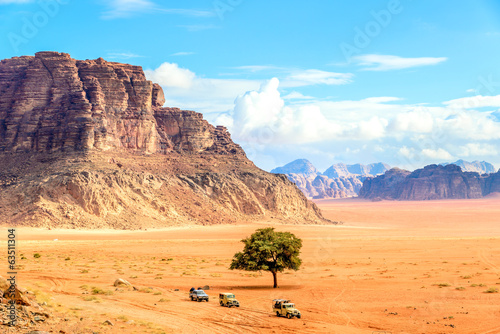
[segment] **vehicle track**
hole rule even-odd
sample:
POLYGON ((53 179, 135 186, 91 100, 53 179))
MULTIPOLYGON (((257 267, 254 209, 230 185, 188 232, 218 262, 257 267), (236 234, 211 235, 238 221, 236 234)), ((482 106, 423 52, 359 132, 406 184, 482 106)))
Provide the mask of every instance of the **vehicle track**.
POLYGON ((490 260, 487 255, 486 255, 484 250, 479 250, 478 252, 478 256, 481 261, 489 266, 494 270, 496 274, 499 274, 500 272, 500 267, 490 260))

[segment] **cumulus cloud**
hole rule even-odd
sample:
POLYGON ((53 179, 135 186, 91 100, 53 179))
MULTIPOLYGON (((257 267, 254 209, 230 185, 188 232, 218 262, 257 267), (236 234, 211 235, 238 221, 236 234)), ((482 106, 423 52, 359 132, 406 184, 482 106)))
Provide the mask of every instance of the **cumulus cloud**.
POLYGON ((196 77, 195 73, 187 69, 181 68, 177 65, 179 64, 165 62, 161 66, 155 70, 145 70, 145 73, 148 79, 161 85, 166 87, 187 88, 191 88, 196 77))
POLYGON ((457 138, 462 138, 474 140, 489 140, 500 139, 500 122, 496 121, 489 113, 484 113, 473 110, 466 110, 468 111, 455 112, 451 111, 449 116, 444 119, 438 119, 441 129, 447 134, 450 139, 457 138))
POLYGON ((460 98, 444 102, 443 103, 451 108, 458 109, 469 109, 487 107, 500 107, 500 95, 493 96, 489 96, 475 95, 477 96, 460 98))
POLYGON ((441 148, 437 148, 439 149, 423 149, 421 152, 423 156, 433 160, 449 160, 453 159, 453 157, 450 153, 443 149, 441 148))
POLYGON ((498 156, 499 153, 497 148, 493 145, 485 143, 467 143, 467 144, 459 147, 459 151, 462 157, 475 157, 494 156, 498 156))
MULTIPOLYGON (((200 77, 188 69, 180 67, 177 63, 165 62, 155 69, 146 69, 145 73, 148 79, 163 86, 168 104, 174 106, 195 109, 202 112, 224 112, 233 108, 235 98, 249 91, 257 91, 262 81, 246 79, 217 79, 200 77)), ((285 73, 286 78, 280 83, 280 87, 299 87, 322 84, 327 85, 341 84, 350 82, 351 74, 336 73, 311 69, 302 71, 294 70, 292 74, 285 73)), ((284 98, 291 100, 313 100, 312 96, 306 96, 296 91, 293 91, 284 98)), ((260 71, 276 67, 267 66, 242 66, 238 68, 248 71, 260 71)))
POLYGON ((286 105, 278 89, 280 83, 277 77, 263 83, 258 90, 250 91, 236 98, 233 111, 218 118, 218 122, 229 126, 235 137, 246 142, 259 145, 270 144, 282 144, 316 142, 330 138, 340 133, 341 128, 326 119, 319 108, 311 105, 292 107, 286 105))
POLYGON ((387 55, 367 54, 365 55, 360 55, 352 58, 361 66, 364 66, 363 70, 370 71, 380 71, 397 70, 410 68, 424 66, 434 65, 438 64, 447 60, 447 57, 429 57, 409 58, 405 58, 397 56, 391 55, 387 55))
MULTIPOLYGON (((234 79, 215 79, 202 77, 190 70, 173 63, 165 63, 154 70, 145 70, 146 75, 149 79, 162 85, 167 100, 166 105, 203 112, 208 120, 215 125, 226 125, 237 142, 243 145, 250 157, 255 157, 251 152, 259 151, 256 163, 265 163, 258 160, 267 159, 282 148, 287 150, 320 148, 329 154, 345 160, 353 158, 387 161, 402 167, 417 168, 430 163, 437 163, 457 158, 496 156, 500 150, 500 118, 497 111, 480 111, 469 108, 453 108, 454 103, 445 103, 441 106, 427 106, 423 104, 405 104, 401 98, 392 96, 375 96, 357 100, 318 99, 312 96, 305 96, 299 88, 290 90, 282 85, 290 83, 287 71, 282 80, 275 78, 267 81, 234 79)), ((481 99, 483 105, 494 105, 494 98, 481 99)), ((310 85, 321 80, 307 80, 310 85)))
POLYGON ((396 115, 392 120, 389 125, 389 130, 396 132, 407 132, 424 133, 428 133, 432 131, 434 127, 434 117, 429 111, 416 110, 402 113, 396 115))
POLYGON ((294 105, 286 105, 285 101, 279 91, 280 82, 276 77, 262 84, 259 90, 250 91, 237 98, 232 112, 223 115, 216 120, 229 127, 234 137, 247 143, 260 144, 300 144, 316 142, 324 142, 330 140, 370 140, 384 137, 388 124, 388 120, 382 117, 372 116, 364 120, 349 121, 327 118, 320 106, 313 103, 309 103, 294 105))
POLYGON ((242 94, 247 91, 254 90, 259 87, 260 82, 255 80, 219 79, 204 78, 197 75, 189 69, 183 68, 175 63, 165 62, 154 70, 146 69, 145 74, 148 79, 161 85, 164 89, 167 105, 186 109, 190 109, 210 113, 216 112, 220 113, 232 109, 234 105, 234 100, 237 96, 242 94))

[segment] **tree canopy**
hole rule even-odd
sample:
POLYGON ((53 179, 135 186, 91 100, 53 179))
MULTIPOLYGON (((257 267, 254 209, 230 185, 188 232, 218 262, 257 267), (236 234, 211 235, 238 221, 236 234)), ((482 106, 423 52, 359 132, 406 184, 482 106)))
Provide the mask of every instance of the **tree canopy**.
POLYGON ((273 274, 274 284, 274 288, 277 288, 277 272, 283 272, 285 269, 298 270, 302 262, 299 256, 300 250, 302 246, 302 240, 289 232, 275 232, 273 228, 263 228, 258 230, 249 237, 241 241, 245 244, 243 252, 236 253, 233 258, 230 269, 238 269, 250 271, 269 271, 273 274))

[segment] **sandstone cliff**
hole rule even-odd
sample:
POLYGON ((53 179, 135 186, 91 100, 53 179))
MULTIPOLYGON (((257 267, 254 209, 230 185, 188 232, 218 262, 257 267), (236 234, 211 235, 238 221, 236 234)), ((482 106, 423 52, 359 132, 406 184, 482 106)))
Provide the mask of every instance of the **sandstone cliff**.
POLYGON ((392 169, 381 176, 374 178, 368 178, 364 183, 359 195, 361 198, 378 199, 419 200, 446 199, 463 199, 480 198, 494 192, 500 192, 500 172, 493 174, 481 174, 473 172, 463 172, 459 166, 452 164, 446 166, 434 165, 430 165, 412 172, 396 169, 392 169))
POLYGON ((276 219, 288 222, 325 222, 316 206, 307 200, 294 184, 283 177, 262 171, 247 159, 241 147, 233 142, 225 127, 213 127, 197 112, 162 107, 165 101, 161 87, 146 80, 141 67, 109 62, 102 59, 81 61, 72 59, 67 53, 41 52, 32 57, 19 57, 0 61, 0 213, 5 224, 39 226, 137 228, 151 226, 164 226, 189 223, 198 224, 226 223, 254 219, 276 219))

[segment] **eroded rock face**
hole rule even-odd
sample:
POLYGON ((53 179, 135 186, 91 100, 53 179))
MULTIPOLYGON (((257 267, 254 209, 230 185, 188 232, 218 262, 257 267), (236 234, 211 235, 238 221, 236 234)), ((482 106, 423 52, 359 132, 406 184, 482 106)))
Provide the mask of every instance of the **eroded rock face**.
POLYGON ((365 180, 359 196, 363 198, 376 199, 419 200, 446 199, 467 199, 480 198, 494 192, 500 191, 500 173, 492 174, 485 174, 481 175, 475 172, 463 172, 459 166, 451 164, 446 166, 434 165, 430 165, 412 172, 396 169, 392 169, 381 176, 374 178, 370 178, 365 180))
POLYGON ((198 112, 163 107, 165 99, 161 86, 146 80, 141 67, 109 62, 102 59, 78 61, 63 53, 41 52, 32 57, 20 57, 0 61, 0 215, 3 223, 12 226, 131 229, 190 224, 215 224, 264 219, 293 223, 326 223, 316 205, 308 200, 295 185, 283 176, 262 171, 249 161, 241 147, 233 142, 226 128, 209 124, 198 112))
POLYGON ((285 174, 290 180, 296 184, 299 188, 308 198, 317 199, 342 198, 357 196, 366 178, 384 172, 390 168, 388 165, 381 163, 376 163, 368 165, 357 164, 351 165, 347 165, 342 163, 334 164, 323 173, 319 172, 307 159, 298 159, 284 166, 273 169, 270 173, 276 173, 285 174))
POLYGON ((73 150, 82 151, 94 149, 105 150, 120 148, 148 153, 164 153, 174 150, 180 152, 200 152, 208 150, 231 154, 244 154, 240 147, 232 142, 228 133, 222 128, 215 128, 203 119, 201 114, 174 108, 162 108, 165 98, 161 87, 147 80, 141 67, 131 65, 108 62, 102 59, 80 61, 72 59, 68 54, 53 52, 39 52, 33 57, 20 57, 0 61, 0 151, 9 152, 29 151, 48 152, 73 150))

